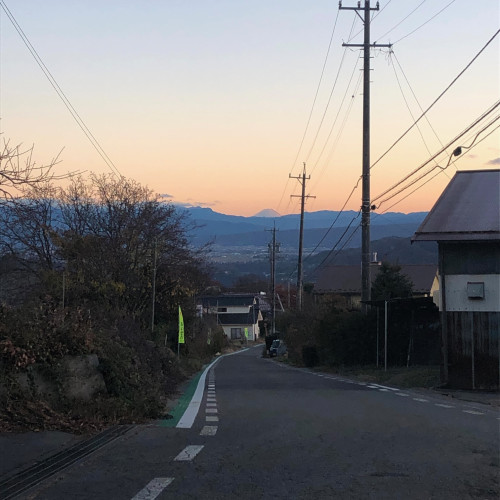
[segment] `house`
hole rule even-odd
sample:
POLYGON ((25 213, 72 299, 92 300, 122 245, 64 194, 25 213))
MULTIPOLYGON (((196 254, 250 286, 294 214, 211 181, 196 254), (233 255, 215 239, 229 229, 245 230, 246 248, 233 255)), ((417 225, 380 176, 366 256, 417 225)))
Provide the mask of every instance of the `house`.
POLYGON ((244 339, 255 340, 259 337, 260 331, 259 323, 263 320, 261 308, 264 304, 265 300, 262 295, 250 294, 222 294, 213 296, 201 296, 197 298, 197 311, 199 316, 210 315, 215 315, 217 319, 217 323, 222 326, 225 334, 230 340, 244 339))
MULTIPOLYGON (((320 274, 314 287, 314 294, 316 302, 334 302, 338 305, 341 304, 346 310, 359 310, 361 307, 361 267, 359 266, 327 266, 322 269, 320 274)), ((436 272, 437 270, 435 265, 401 265, 401 273, 407 275, 409 279, 413 282, 414 297, 423 297, 431 295, 436 282, 436 272)), ((380 266, 380 262, 375 262, 371 264, 371 271, 370 275, 372 283, 375 280, 380 266)))
POLYGON ((500 382, 499 358, 500 304, 500 170, 460 171, 456 173, 412 238, 413 241, 437 241, 439 257, 439 289, 436 295, 436 301, 441 312, 442 382, 453 387, 498 389, 500 382))

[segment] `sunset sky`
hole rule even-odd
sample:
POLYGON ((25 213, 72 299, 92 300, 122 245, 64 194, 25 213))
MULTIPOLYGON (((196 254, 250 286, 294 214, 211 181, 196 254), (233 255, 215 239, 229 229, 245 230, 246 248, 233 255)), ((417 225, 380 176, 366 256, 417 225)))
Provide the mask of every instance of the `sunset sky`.
MULTIPOLYGON (((59 86, 121 175, 141 182, 174 203, 207 206, 218 212, 249 216, 269 207, 282 214, 298 212, 300 185, 288 175, 299 176, 304 161, 309 175, 307 211, 340 210, 361 174, 362 98, 360 50, 342 47, 342 42, 361 43, 363 25, 354 11, 338 9, 338 0, 143 0, 7 0, 0 5, 8 9, 59 86)), ((382 0, 371 22, 372 42, 393 43, 393 55, 386 49, 371 50, 371 159, 373 164, 472 60, 500 28, 499 0, 382 0)), ((79 170, 104 174, 111 171, 76 123, 26 47, 4 10, 0 10, 0 127, 3 139, 15 144, 35 145, 34 159, 45 164, 63 148, 57 173, 79 170)), ((496 103, 500 94, 500 34, 406 137, 372 168, 372 199, 419 167, 496 103)), ((408 193, 429 179, 430 175, 379 207, 381 211, 428 211, 457 170, 500 168, 500 128, 496 130, 500 108, 496 109, 419 173, 433 167, 436 177, 408 197, 408 193), (454 148, 473 145, 445 169, 454 148)), ((345 208, 358 210, 362 193, 359 186, 345 208)), ((356 6, 355 0, 343 0, 343 6, 356 6)))

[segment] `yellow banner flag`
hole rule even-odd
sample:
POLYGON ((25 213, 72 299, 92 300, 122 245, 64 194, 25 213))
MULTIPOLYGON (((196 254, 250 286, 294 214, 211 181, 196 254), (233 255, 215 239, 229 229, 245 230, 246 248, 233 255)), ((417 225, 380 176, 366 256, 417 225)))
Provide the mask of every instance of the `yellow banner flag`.
POLYGON ((249 334, 248 329, 246 326, 244 330, 245 338, 248 339, 248 332, 249 334))
POLYGON ((185 343, 184 336, 184 321, 180 305, 179 308, 179 323, 178 342, 179 344, 183 344, 185 343))

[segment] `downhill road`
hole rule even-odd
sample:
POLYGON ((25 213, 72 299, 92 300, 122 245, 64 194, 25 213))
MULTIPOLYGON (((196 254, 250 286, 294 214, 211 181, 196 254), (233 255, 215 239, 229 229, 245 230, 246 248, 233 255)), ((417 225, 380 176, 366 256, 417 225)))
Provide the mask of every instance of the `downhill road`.
POLYGON ((195 396, 193 405, 201 403, 191 428, 189 418, 180 421, 186 428, 172 427, 172 421, 161 421, 135 427, 117 440, 42 483, 22 497, 33 499, 255 499, 266 498, 301 499, 436 499, 499 498, 499 416, 498 409, 479 404, 452 401, 442 396, 360 383, 330 375, 295 368, 261 357, 262 347, 257 347, 219 359, 200 380, 204 389, 202 396, 195 396))

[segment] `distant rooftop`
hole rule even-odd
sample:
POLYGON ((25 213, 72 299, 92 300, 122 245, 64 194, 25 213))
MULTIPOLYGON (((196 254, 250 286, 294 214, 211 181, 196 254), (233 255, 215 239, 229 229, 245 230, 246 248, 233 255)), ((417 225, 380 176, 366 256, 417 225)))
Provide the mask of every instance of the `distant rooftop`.
POLYGON ((205 307, 249 306, 253 305, 258 294, 252 293, 246 294, 222 294, 214 296, 201 296, 197 298, 197 302, 205 307))
POLYGON ((488 240, 500 240, 500 169, 464 171, 457 172, 420 226, 411 241, 465 241, 488 240))
MULTIPOLYGON (((359 265, 355 266, 342 266, 326 266, 322 269, 314 288, 314 292, 319 293, 355 294, 361 294, 361 268, 359 265)), ((405 275, 413 282, 413 293, 428 293, 430 292, 437 269, 437 265, 401 265, 401 273, 405 275)), ((376 278, 381 266, 373 265, 371 269, 370 276, 372 283, 376 278)))

